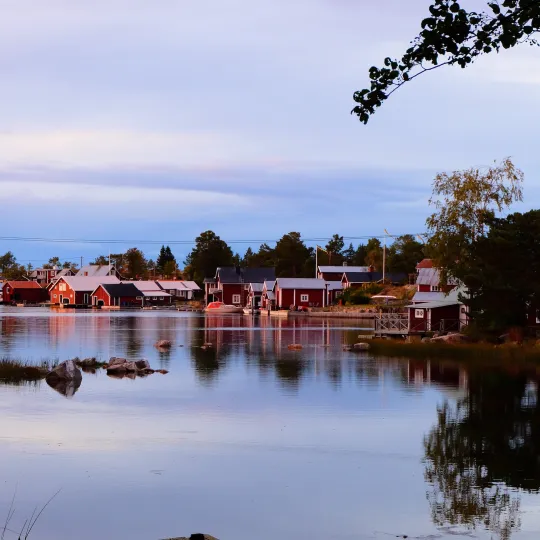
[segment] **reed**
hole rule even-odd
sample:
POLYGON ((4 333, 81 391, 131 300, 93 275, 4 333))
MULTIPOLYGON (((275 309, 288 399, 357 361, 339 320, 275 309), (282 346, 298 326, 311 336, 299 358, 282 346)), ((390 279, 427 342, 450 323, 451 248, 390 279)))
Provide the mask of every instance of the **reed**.
POLYGON ((392 357, 401 357, 427 359, 446 359, 483 362, 526 363, 540 363, 540 348, 532 344, 518 345, 513 344, 503 345, 495 345, 487 343, 450 344, 442 343, 409 343, 404 341, 390 340, 370 340, 370 351, 376 355, 382 355, 392 357))
POLYGON ((33 382, 43 379, 51 368, 51 364, 47 362, 44 362, 39 365, 34 364, 20 360, 7 358, 0 358, 0 382, 18 384, 16 383, 33 382))

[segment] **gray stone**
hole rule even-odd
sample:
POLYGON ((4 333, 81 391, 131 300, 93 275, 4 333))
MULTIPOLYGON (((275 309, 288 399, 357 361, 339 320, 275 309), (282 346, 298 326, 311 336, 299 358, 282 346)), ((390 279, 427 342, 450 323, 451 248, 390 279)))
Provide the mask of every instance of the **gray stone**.
POLYGON ((80 386, 82 381, 82 373, 73 360, 69 360, 60 364, 46 375, 46 381, 49 386, 66 397, 72 397, 80 386))
POLYGON ((124 358, 116 357, 111 357, 108 365, 109 367, 110 368, 117 365, 122 365, 126 363, 128 361, 124 358))
POLYGON ((116 364, 111 366, 110 364, 108 368, 107 369, 107 373, 110 374, 118 375, 122 375, 126 373, 126 369, 125 364, 116 364))
POLYGON ((151 368, 149 363, 147 360, 141 359, 143 360, 139 360, 135 361, 135 366, 136 364, 137 369, 142 370, 150 370, 151 368))
POLYGON ((127 362, 122 366, 125 368, 127 372, 134 372, 138 371, 138 368, 136 362, 132 361, 131 362, 127 362))
POLYGON ((156 342, 155 345, 158 348, 169 348, 172 346, 172 342, 169 340, 160 340, 156 342))

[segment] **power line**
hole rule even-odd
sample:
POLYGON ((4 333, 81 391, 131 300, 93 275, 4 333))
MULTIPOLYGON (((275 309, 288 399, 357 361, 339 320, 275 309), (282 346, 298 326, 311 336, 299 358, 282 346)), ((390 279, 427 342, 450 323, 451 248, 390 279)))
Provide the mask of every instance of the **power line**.
MULTIPOLYGON (((63 243, 94 244, 128 244, 135 245, 139 244, 152 245, 192 245, 196 244, 195 239, 191 240, 164 240, 122 239, 83 239, 28 237, 14 237, 0 236, 0 241, 15 242, 46 243, 63 243)), ((353 241, 374 239, 397 238, 403 235, 391 235, 344 236, 343 241, 353 241)), ((273 239, 251 239, 229 240, 222 239, 229 244, 275 243, 279 240, 273 239)), ((305 243, 320 242, 331 240, 332 237, 318 237, 316 238, 301 238, 305 243)), ((413 236, 423 235, 426 233, 409 233, 413 236)))

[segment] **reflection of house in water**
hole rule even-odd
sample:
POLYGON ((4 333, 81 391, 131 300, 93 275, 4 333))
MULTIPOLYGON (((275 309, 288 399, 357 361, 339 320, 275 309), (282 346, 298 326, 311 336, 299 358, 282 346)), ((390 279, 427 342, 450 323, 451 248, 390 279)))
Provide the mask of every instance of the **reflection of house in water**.
POLYGON ((408 367, 407 372, 408 382, 417 385, 437 385, 461 391, 460 393, 466 391, 468 387, 468 374, 463 366, 445 362, 421 361, 407 360, 408 367))

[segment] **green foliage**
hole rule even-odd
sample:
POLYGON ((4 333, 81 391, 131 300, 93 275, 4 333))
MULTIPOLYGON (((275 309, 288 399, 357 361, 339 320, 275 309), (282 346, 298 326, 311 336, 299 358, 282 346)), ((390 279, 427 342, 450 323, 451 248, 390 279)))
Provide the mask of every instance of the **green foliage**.
POLYGON ((314 250, 306 246, 302 240, 299 232, 291 232, 286 234, 278 241, 274 250, 274 258, 276 265, 276 277, 310 277, 314 276, 315 270, 314 250))
POLYGON ((177 265, 176 260, 169 246, 162 246, 159 255, 156 261, 156 270, 160 273, 167 276, 171 276, 176 270, 177 265))
POLYGON ((325 247, 326 252, 324 251, 319 251, 318 258, 318 264, 321 265, 327 264, 330 265, 342 265, 345 260, 344 253, 344 245, 345 247, 343 236, 339 236, 338 234, 334 234, 328 242, 325 247))
POLYGON ((436 0, 429 8, 429 14, 421 23, 422 29, 400 60, 386 57, 383 68, 371 67, 369 71, 371 87, 354 93, 353 99, 357 104, 352 111, 365 125, 378 107, 394 92, 408 82, 420 75, 444 65, 457 65, 465 69, 479 56, 509 48, 522 43, 537 44, 532 35, 540 29, 540 2, 533 0, 507 0, 487 2, 487 11, 481 12, 468 11, 461 7, 457 0, 436 0))
POLYGON ((376 283, 372 283, 362 288, 362 291, 367 295, 376 295, 382 292, 384 288, 384 286, 380 284, 376 283))
POLYGON ((105 255, 99 255, 89 264, 94 265, 101 265, 101 266, 110 264, 109 263, 109 257, 105 255))
POLYGON ((217 268, 223 266, 233 266, 233 252, 226 242, 224 241, 212 231, 209 230, 202 233, 196 240, 195 246, 185 260, 185 272, 188 279, 194 280, 201 285, 205 277, 214 277, 217 268))
POLYGON ((486 223, 494 217, 496 213, 507 209, 513 202, 522 200, 523 173, 508 158, 499 164, 485 169, 472 168, 464 171, 457 171, 451 174, 443 173, 437 175, 433 184, 433 194, 429 202, 437 210, 426 221, 430 237, 427 251, 438 267, 442 269, 442 282, 446 281, 447 275, 458 277, 465 273, 470 260, 473 243, 487 232, 486 223))
POLYGON ((366 255, 364 264, 374 267, 375 271, 381 271, 383 263, 383 248, 379 239, 375 238, 371 238, 368 242, 366 246, 366 255))
POLYGON ((416 240, 413 235, 404 235, 397 238, 387 250, 387 270, 393 272, 402 272, 407 274, 411 274, 415 272, 416 266, 424 257, 424 245, 416 240))
POLYGON ((0 270, 2 275, 4 279, 19 280, 23 278, 26 274, 26 270, 25 266, 18 264, 16 258, 12 252, 8 250, 4 255, 0 256, 0 270))
POLYGON ((354 289, 351 288, 344 290, 340 298, 343 304, 361 305, 365 305, 370 304, 371 299, 369 295, 362 289, 354 289))
POLYGON ((136 248, 129 248, 123 257, 124 264, 123 271, 126 276, 131 279, 143 279, 147 277, 148 271, 147 262, 142 251, 136 248))
POLYGON ((458 278, 462 280, 470 292, 470 298, 465 298, 464 302, 470 307, 470 315, 481 330, 499 333, 512 327, 525 327, 528 323, 527 317, 530 311, 540 308, 540 281, 538 277, 540 270, 540 209, 524 213, 514 213, 505 218, 492 218, 485 223, 490 227, 487 235, 479 238, 473 243, 468 264, 459 266, 458 278))

